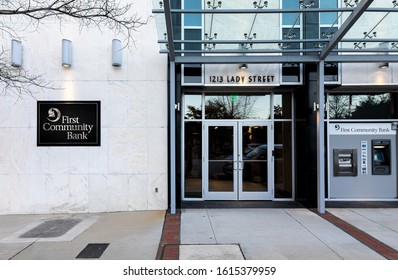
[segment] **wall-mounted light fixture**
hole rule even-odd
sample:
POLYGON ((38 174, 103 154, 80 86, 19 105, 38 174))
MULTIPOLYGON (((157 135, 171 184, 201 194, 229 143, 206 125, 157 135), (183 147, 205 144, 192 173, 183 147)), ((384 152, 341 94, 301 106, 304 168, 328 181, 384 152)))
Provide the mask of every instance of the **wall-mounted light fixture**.
POLYGON ((11 44, 11 65, 15 67, 20 67, 22 64, 22 43, 18 40, 12 39, 11 44))
POLYGON ((122 48, 121 41, 117 39, 113 39, 112 42, 112 66, 117 67, 121 67, 122 63, 122 48))
POLYGON ((68 68, 72 66, 72 54, 71 41, 66 39, 63 39, 62 42, 62 66, 66 68, 68 68))
MULTIPOLYGON (((388 42, 382 42, 384 43, 380 43, 379 46, 380 49, 385 49, 386 51, 385 53, 383 52, 382 54, 388 54, 389 44, 388 42)), ((383 62, 381 63, 380 63, 378 67, 380 68, 378 69, 385 69, 389 68, 389 63, 387 62, 383 62)))
POLYGON ((242 64, 240 64, 239 67, 240 70, 244 70, 248 69, 248 65, 244 63, 242 64))

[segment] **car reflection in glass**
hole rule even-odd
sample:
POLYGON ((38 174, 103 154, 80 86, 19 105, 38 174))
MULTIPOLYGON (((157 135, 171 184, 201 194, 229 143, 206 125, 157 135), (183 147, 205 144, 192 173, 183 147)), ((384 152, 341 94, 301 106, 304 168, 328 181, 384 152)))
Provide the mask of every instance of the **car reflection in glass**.
MULTIPOLYGON (((263 145, 258 145, 257 147, 250 149, 247 153, 243 155, 243 161, 259 160, 263 160, 266 161, 267 159, 267 151, 268 147, 267 144, 261 144, 263 145)), ((223 167, 223 172, 228 175, 232 176, 233 170, 233 155, 230 155, 225 158, 226 160, 230 160, 232 161, 226 163, 223 167)))

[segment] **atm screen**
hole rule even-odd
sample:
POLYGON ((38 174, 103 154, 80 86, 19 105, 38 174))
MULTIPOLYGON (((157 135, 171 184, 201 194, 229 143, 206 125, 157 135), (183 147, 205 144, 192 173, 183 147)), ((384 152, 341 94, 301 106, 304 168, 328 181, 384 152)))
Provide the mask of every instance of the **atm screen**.
POLYGON ((384 156, 382 152, 383 151, 378 150, 374 150, 373 156, 374 162, 378 162, 380 163, 385 161, 384 156))

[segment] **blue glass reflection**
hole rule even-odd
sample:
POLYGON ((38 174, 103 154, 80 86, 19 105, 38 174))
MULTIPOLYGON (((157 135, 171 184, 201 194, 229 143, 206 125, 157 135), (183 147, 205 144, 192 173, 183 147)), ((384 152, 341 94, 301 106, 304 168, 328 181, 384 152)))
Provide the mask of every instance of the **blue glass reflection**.
MULTIPOLYGON (((184 22, 185 26, 201 26, 202 24, 202 18, 201 14, 185 14, 184 22)), ((202 9, 202 1, 198 0, 185 0, 184 3, 184 9, 191 10, 198 10, 202 9)))

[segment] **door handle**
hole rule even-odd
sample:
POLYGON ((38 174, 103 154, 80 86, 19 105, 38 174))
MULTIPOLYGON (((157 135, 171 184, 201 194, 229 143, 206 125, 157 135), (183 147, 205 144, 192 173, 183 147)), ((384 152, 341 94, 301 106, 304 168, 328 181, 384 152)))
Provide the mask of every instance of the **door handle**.
POLYGON ((239 170, 243 170, 243 161, 239 161, 239 170))
POLYGON ((233 161, 233 169, 236 170, 237 170, 237 164, 238 166, 237 161, 233 161))

